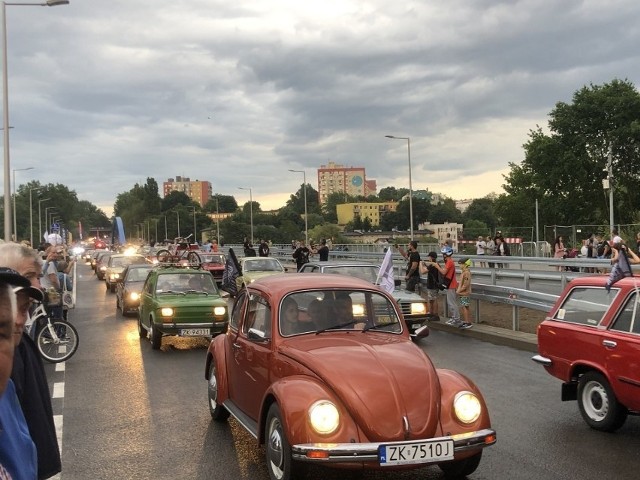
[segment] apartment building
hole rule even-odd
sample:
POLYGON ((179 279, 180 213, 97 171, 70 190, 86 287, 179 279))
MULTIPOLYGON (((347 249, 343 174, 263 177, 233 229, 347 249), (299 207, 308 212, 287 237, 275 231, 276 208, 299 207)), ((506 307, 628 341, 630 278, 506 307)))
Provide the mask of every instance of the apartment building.
POLYGON ((177 191, 185 193, 189 198, 198 203, 199 203, 202 208, 212 196, 212 186, 210 182, 197 180, 192 181, 187 177, 177 176, 174 178, 170 178, 165 182, 163 182, 163 193, 165 197, 172 191, 177 191))

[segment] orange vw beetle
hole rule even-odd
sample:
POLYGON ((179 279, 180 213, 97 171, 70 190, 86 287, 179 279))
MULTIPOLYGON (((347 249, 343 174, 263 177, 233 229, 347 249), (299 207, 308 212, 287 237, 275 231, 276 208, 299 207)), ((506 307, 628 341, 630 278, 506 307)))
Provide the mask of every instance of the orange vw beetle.
POLYGON ((367 469, 411 469, 436 464, 450 477, 463 477, 476 471, 484 448, 495 443, 496 438, 483 397, 473 382, 455 371, 436 368, 424 351, 412 342, 401 312, 393 297, 369 282, 347 276, 324 274, 280 274, 256 280, 238 293, 226 334, 215 337, 210 344, 206 360, 209 406, 214 421, 225 421, 231 413, 265 447, 267 464, 271 479, 288 480, 299 478, 299 471, 310 462, 334 468, 367 469))

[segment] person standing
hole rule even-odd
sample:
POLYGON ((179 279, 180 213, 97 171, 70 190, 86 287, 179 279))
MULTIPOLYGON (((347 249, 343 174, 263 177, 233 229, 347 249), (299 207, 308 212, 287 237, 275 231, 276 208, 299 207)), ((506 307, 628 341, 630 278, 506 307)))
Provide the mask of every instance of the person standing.
MULTIPOLYGON (((564 259, 566 255, 566 249, 564 245, 562 236, 557 236, 554 243, 554 259, 564 259)), ((564 267, 560 265, 557 268, 558 271, 562 271, 564 267)))
POLYGON ((405 279, 406 284, 405 287, 407 291, 414 292, 420 281, 420 277, 419 266, 421 261, 419 252, 417 250, 418 242, 414 240, 411 240, 408 245, 408 249, 406 252, 403 248, 396 245, 396 247, 401 255, 407 260, 407 265, 405 279))
POLYGON ((445 262, 444 267, 433 261, 428 262, 430 265, 435 267, 442 275, 442 283, 446 288, 446 299, 450 317, 450 320, 445 323, 459 328, 461 324, 460 313, 458 306, 457 295, 457 289, 458 285, 456 277, 455 265, 452 258, 453 253, 453 249, 445 245, 441 250, 445 262))
POLYGON ((31 287, 23 289, 24 293, 18 292, 18 305, 26 308, 19 309, 15 319, 18 335, 14 336, 15 350, 11 377, 15 385, 16 393, 26 420, 31 437, 37 448, 38 472, 38 479, 49 478, 61 471, 61 460, 47 378, 42 359, 32 338, 23 330, 28 316, 29 297, 42 302, 41 285, 39 279, 42 269, 37 253, 32 249, 13 243, 0 244, 0 266, 9 268, 1 268, 0 271, 12 269, 27 279, 31 287))
POLYGON ((319 256, 319 261, 328 261, 329 257, 329 246, 328 248, 326 239, 321 239, 321 246, 317 249, 317 253, 319 256))
POLYGON ((427 298, 429 305, 429 312, 426 316, 432 321, 440 321, 439 315, 438 298, 440 293, 439 286, 439 270, 434 266, 429 264, 429 262, 437 262, 437 253, 432 251, 428 253, 428 261, 423 263, 427 270, 426 277, 427 275, 427 298))
POLYGON ((471 259, 467 258, 461 258, 459 262, 461 269, 460 281, 457 288, 457 293, 462 313, 463 321, 458 328, 467 329, 474 327, 470 321, 470 312, 471 286, 471 274, 470 267, 472 263, 471 259))
MULTIPOLYGON (((491 255, 491 256, 495 255, 495 243, 492 237, 487 235, 485 245, 485 255, 491 255)), ((494 268, 495 264, 496 263, 490 262, 488 262, 488 267, 490 268, 494 268)))
POLYGON ((303 265, 309 262, 309 256, 311 252, 307 246, 306 246, 304 241, 300 241, 298 246, 292 255, 296 262, 297 271, 299 271, 302 266, 303 265))
MULTIPOLYGON (((22 289, 29 288, 29 280, 8 269, 4 269, 0 273, 0 478, 5 478, 17 480, 31 480, 38 477, 38 459, 36 447, 31 437, 25 417, 17 396, 14 382, 10 377, 14 365, 15 353, 15 339, 19 327, 15 325, 15 320, 18 315, 18 301, 14 288, 22 289)), ((26 318, 29 302, 27 302, 24 314, 26 318)))
MULTIPOLYGON (((479 236, 476 243, 476 255, 480 256, 484 256, 485 255, 486 243, 484 240, 483 236, 479 236)), ((481 261, 479 265, 479 266, 483 268, 486 266, 484 262, 481 261)))
POLYGON ((259 256, 262 257, 268 257, 270 252, 270 250, 269 245, 265 239, 262 239, 259 246, 258 251, 259 256))

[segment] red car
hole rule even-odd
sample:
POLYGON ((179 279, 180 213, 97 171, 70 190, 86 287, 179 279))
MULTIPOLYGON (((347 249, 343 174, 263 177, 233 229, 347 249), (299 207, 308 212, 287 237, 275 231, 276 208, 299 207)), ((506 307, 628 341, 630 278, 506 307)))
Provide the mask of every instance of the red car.
POLYGON ((577 400, 580 412, 588 425, 597 430, 614 431, 623 425, 629 413, 640 414, 640 301, 637 288, 638 279, 632 277, 623 279, 614 284, 609 292, 605 289, 606 276, 592 276, 573 280, 565 289, 548 316, 538 327, 538 345, 539 355, 533 357, 534 361, 543 365, 549 373, 563 381, 561 396, 562 401, 577 400))
POLYGON ((479 465, 484 447, 495 444, 496 438, 483 397, 473 382, 455 371, 436 368, 425 352, 412 342, 400 309, 393 297, 369 282, 357 278, 328 274, 298 275, 278 274, 258 279, 239 292, 226 333, 213 339, 207 353, 205 375, 208 382, 209 409, 214 421, 224 421, 232 414, 265 448, 267 465, 271 479, 286 480, 297 479, 305 464, 314 463, 334 468, 395 470, 419 468, 436 464, 449 476, 465 476, 475 471, 479 465))
POLYGON ((211 273, 218 284, 222 283, 222 278, 225 268, 226 259, 224 254, 220 253, 216 253, 198 252, 202 260, 201 267, 211 273))

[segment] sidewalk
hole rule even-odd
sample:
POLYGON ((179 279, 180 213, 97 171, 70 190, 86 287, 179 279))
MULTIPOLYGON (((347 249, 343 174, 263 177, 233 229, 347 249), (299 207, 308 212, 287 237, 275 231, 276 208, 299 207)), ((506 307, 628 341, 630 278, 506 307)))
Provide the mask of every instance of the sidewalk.
POLYGON ((537 353, 537 335, 481 324, 473 324, 473 328, 463 330, 446 324, 446 317, 441 317, 441 321, 428 323, 430 329, 467 336, 491 343, 513 347, 518 349, 537 353))

